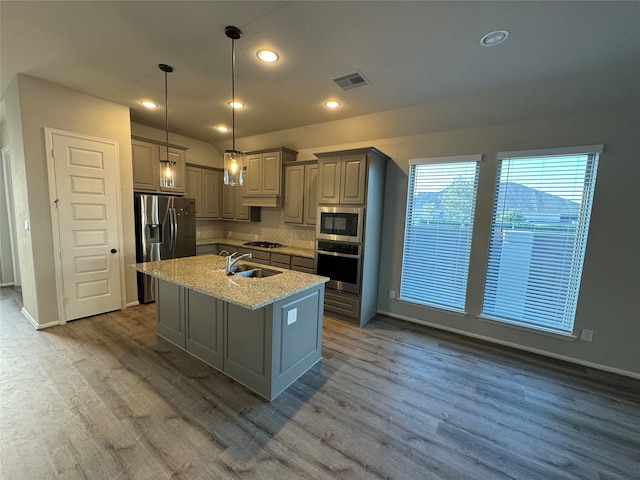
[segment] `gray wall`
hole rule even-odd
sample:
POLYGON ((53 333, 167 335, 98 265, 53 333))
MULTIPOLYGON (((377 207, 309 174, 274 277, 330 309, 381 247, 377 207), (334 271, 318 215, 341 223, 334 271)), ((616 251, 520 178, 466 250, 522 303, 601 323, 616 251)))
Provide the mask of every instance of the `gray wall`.
POLYGON ((462 154, 483 153, 485 158, 480 167, 479 182, 467 297, 467 317, 388 299, 388 290, 399 292, 407 186, 407 157, 396 155, 394 163, 388 164, 385 200, 385 223, 378 306, 380 311, 404 318, 550 355, 640 375, 640 350, 637 345, 640 334, 640 252, 637 247, 640 236, 640 203, 636 194, 640 189, 640 163, 637 134, 640 129, 640 110, 632 109, 573 117, 559 118, 425 135, 411 140, 422 145, 420 157, 433 157, 462 154), (491 211, 497 166, 496 153, 504 151, 591 144, 604 143, 607 150, 600 157, 588 242, 575 323, 577 335, 584 328, 594 331, 593 342, 569 341, 477 319, 481 308, 488 247, 491 211))

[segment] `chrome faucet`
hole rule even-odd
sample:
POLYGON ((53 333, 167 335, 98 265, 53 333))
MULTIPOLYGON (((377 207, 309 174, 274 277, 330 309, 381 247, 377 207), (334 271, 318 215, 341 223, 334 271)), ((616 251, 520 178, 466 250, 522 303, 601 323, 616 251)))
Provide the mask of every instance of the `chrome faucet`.
POLYGON ((231 275, 231 270, 232 266, 240 260, 244 258, 252 258, 252 254, 248 253, 241 255, 238 257, 234 259, 232 258, 238 253, 236 252, 233 253, 225 257, 226 262, 225 267, 225 271, 227 275, 231 275))

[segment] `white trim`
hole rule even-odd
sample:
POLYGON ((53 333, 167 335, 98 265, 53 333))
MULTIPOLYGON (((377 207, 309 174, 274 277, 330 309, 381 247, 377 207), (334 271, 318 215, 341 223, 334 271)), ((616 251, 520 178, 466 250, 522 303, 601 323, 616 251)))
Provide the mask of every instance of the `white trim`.
POLYGON ((381 310, 377 310, 377 313, 414 323, 419 324, 454 333, 517 349, 529 352, 579 365, 640 380, 640 372, 634 372, 578 359, 534 348, 481 335, 476 334, 462 330, 451 328, 436 324, 381 310))
POLYGON ((114 139, 107 139, 48 127, 44 127, 49 195, 52 225, 54 253, 55 257, 54 266, 55 264, 56 288, 58 303, 58 318, 60 324, 66 324, 66 313, 64 305, 64 297, 60 237, 60 229, 55 201, 57 197, 57 186, 55 176, 55 160, 52 154, 54 135, 63 136, 101 143, 112 146, 114 150, 115 173, 117 185, 116 190, 116 205, 118 232, 118 249, 120 261, 120 275, 121 307, 123 309, 126 301, 125 270, 123 246, 124 242, 123 232, 121 192, 120 162, 119 153, 119 142, 114 139))
POLYGON ((411 159, 407 162, 409 166, 416 165, 444 163, 478 162, 483 160, 483 154, 473 154, 471 155, 448 156, 444 157, 436 157, 417 159, 411 159))
POLYGON ((11 155, 10 146, 3 147, 1 152, 4 186, 5 199, 7 208, 7 216, 10 241, 10 247, 11 251, 14 285, 18 286, 21 285, 21 275, 15 223, 15 214, 13 186, 11 182, 12 169, 11 164, 11 155))
POLYGON ((132 307, 139 305, 139 301, 135 301, 127 303, 126 302, 124 309, 132 307))
POLYGON ((40 330, 51 327, 56 326, 60 324, 60 322, 56 321, 51 322, 44 324, 39 324, 25 308, 24 307, 20 310, 22 314, 36 330, 40 330))
POLYGON ((596 144, 594 145, 564 147, 541 149, 516 151, 498 152, 497 155, 497 159, 500 160, 511 158, 534 157, 540 157, 566 155, 577 154, 596 154, 603 153, 604 149, 604 144, 596 144))
POLYGON ((12 286, 16 285, 15 284, 14 282, 7 282, 5 283, 0 283, 0 288, 12 286))

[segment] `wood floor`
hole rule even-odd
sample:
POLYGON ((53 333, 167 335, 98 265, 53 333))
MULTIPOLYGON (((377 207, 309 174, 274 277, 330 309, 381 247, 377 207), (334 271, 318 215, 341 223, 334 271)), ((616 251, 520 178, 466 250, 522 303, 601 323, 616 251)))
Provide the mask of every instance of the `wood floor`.
POLYGON ((13 288, 0 290, 0 479, 278 479, 477 479, 579 479, 602 480, 640 478, 640 382, 519 352, 380 316, 362 329, 325 319, 323 360, 273 402, 267 402, 155 335, 154 306, 148 305, 81 320, 36 333, 22 315, 13 288))

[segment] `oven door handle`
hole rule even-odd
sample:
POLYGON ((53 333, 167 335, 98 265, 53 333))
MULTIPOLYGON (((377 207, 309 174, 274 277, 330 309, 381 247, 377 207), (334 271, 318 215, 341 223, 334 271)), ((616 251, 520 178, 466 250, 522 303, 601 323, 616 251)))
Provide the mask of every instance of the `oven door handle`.
POLYGON ((327 255, 339 257, 350 258, 358 259, 361 258, 361 255, 353 254, 346 254, 342 253, 325 251, 321 250, 317 250, 317 254, 320 255, 327 255))

